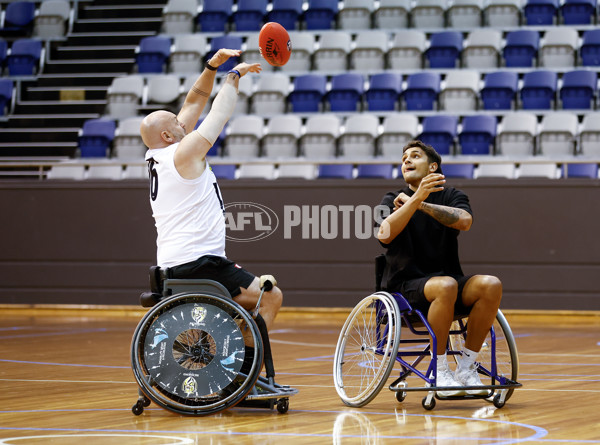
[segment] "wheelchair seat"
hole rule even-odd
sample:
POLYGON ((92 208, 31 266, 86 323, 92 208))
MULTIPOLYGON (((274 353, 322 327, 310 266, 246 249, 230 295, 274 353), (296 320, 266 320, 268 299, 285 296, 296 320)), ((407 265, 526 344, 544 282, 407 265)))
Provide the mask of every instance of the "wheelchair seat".
MULTIPOLYGON (((437 349, 437 339, 424 314, 411 306, 400 293, 381 291, 381 282, 386 257, 376 257, 376 292, 364 298, 353 308, 342 329, 336 346, 333 369, 334 385, 342 401, 348 406, 362 407, 374 399, 385 385, 396 363, 401 366, 400 375, 388 388, 396 394, 397 402, 402 402, 410 391, 428 391, 421 405, 428 410, 434 409, 436 400, 457 399, 486 399, 500 409, 510 397, 515 389, 521 386, 517 381, 519 363, 515 341, 508 323, 500 309, 479 353, 477 370, 482 379, 489 381, 484 386, 448 387, 437 386, 437 356, 431 352, 437 349), (465 395, 443 396, 438 392, 460 389, 467 391, 465 395), (407 380, 411 375, 421 380, 421 385, 409 386, 407 380), (412 335, 401 337, 401 324, 406 326, 412 335), (485 389, 486 394, 469 394, 468 390, 485 389)), ((446 351, 449 359, 458 359, 466 338, 468 314, 455 314, 455 319, 450 330, 446 351)))
POLYGON ((132 408, 134 414, 139 416, 152 401, 164 409, 180 414, 194 416, 213 414, 237 405, 272 409, 276 407, 281 414, 289 410, 289 397, 298 393, 296 389, 275 383, 275 373, 266 324, 259 313, 254 317, 237 303, 222 284, 212 280, 202 279, 173 279, 155 265, 150 269, 150 292, 143 293, 140 298, 142 306, 151 308, 140 321, 134 333, 131 348, 132 369, 139 387, 139 398, 132 408), (260 375, 264 363, 266 378, 260 375))

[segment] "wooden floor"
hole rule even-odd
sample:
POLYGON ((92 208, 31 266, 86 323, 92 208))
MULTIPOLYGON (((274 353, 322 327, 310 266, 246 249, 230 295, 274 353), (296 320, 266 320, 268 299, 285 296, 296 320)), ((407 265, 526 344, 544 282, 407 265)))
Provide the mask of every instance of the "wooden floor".
POLYGON ((414 444, 511 444, 523 442, 539 444, 577 444, 600 443, 600 317, 567 317, 507 314, 517 342, 521 365, 519 379, 523 384, 501 410, 482 400, 460 401, 439 401, 433 411, 425 411, 420 404, 423 393, 409 393, 404 403, 397 403, 393 393, 385 388, 373 402, 361 409, 346 408, 337 396, 332 381, 332 356, 345 315, 333 313, 311 314, 289 312, 281 313, 271 334, 278 382, 298 388, 301 392, 290 399, 290 409, 287 415, 264 409, 236 408, 208 417, 180 417, 151 404, 139 418, 132 414, 131 407, 137 398, 137 388, 130 366, 130 338, 141 315, 128 316, 120 314, 107 316, 95 311, 74 313, 13 311, 1 309, 0 315, 0 444, 123 444, 156 445, 179 444, 378 444, 391 443, 414 444))

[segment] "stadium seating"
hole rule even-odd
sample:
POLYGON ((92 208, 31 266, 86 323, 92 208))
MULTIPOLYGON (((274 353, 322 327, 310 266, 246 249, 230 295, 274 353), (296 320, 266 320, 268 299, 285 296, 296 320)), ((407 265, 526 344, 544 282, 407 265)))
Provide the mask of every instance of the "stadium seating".
POLYGON ((482 25, 482 20, 483 0, 454 0, 449 8, 448 7, 447 14, 448 24, 450 27, 467 29, 478 28, 482 25))
POLYGON ((410 11, 413 26, 417 28, 425 28, 430 29, 445 28, 446 0, 421 0, 414 4, 410 11))
POLYGON ((583 120, 581 130, 579 136, 579 152, 586 156, 600 156, 600 113, 597 112, 586 114, 583 120))
POLYGON ((416 138, 418 133, 419 123, 418 119, 415 115, 407 113, 394 113, 385 117, 383 124, 382 132, 379 137, 377 143, 377 149, 379 154, 384 158, 392 160, 397 160, 402 158, 402 150, 406 143, 416 138))
POLYGON ((563 109, 589 109, 593 108, 596 101, 597 88, 598 82, 598 76, 596 72, 584 70, 575 70, 564 73, 562 80, 562 86, 560 90, 560 97, 563 109))
POLYGON ((484 8, 484 26, 490 26, 502 28, 511 28, 518 27, 521 23, 521 0, 489 0, 484 8))
POLYGON ((172 35, 177 34, 186 34, 193 33, 197 14, 198 12, 198 4, 197 0, 169 0, 163 9, 162 18, 162 29, 164 33, 172 35))
POLYGON ((435 114, 437 115, 427 116, 423 119, 422 126, 422 131, 418 138, 424 142, 435 147, 440 155, 447 155, 454 154, 453 149, 458 127, 458 118, 454 115, 447 115, 435 114))
POLYGON ((278 178, 298 178, 310 180, 315 178, 317 174, 317 167, 315 164, 307 163, 295 163, 293 164, 280 164, 278 171, 278 178))
POLYGON ((7 62, 8 74, 11 76, 29 76, 38 74, 42 52, 42 44, 41 40, 25 38, 23 39, 19 39, 13 42, 9 53, 7 57, 7 62))
POLYGON ((472 69, 484 69, 499 67, 500 52, 502 41, 502 35, 499 30, 486 28, 472 30, 468 35, 462 54, 463 65, 467 68, 472 69))
POLYGON ((233 0, 203 0, 202 10, 197 17, 197 21, 199 26, 199 30, 203 32, 225 32, 232 12, 233 0))
POLYGON ((3 27, 0 30, 1 35, 13 38, 24 38, 32 36, 34 22, 36 11, 36 4, 32 1, 21 0, 7 3, 4 13, 3 27))
POLYGON ((120 119, 135 116, 143 94, 144 86, 144 78, 138 75, 122 76, 114 78, 107 92, 107 114, 111 117, 120 119))
POLYGON ((115 135, 116 125, 115 121, 111 119, 92 119, 84 122, 78 142, 78 146, 82 158, 97 157, 105 158, 109 156, 110 147, 115 135))
POLYGON ((162 73, 166 72, 171 50, 171 40, 169 37, 161 36, 149 36, 141 39, 136 54, 136 61, 138 72, 142 74, 151 73, 162 73))
POLYGON ((251 101, 252 112, 261 115, 270 115, 286 112, 286 101, 289 93, 290 85, 290 79, 285 73, 278 72, 276 73, 263 73, 258 80, 257 87, 252 96, 251 101))
POLYGON ((196 73, 200 72, 202 68, 203 58, 207 48, 207 38, 202 34, 196 33, 194 34, 180 34, 175 36, 174 41, 173 49, 170 55, 170 71, 174 73, 196 73))
POLYGON ((425 33, 419 30, 410 29, 396 31, 388 53, 388 62, 391 69, 396 70, 402 70, 421 69, 423 66, 423 53, 427 45, 427 41, 425 33))
POLYGON ((353 165, 349 164, 322 164, 324 165, 319 165, 317 178, 326 178, 349 179, 353 179, 353 165))
POLYGON ((520 95, 523 109, 553 109, 556 97, 557 85, 558 81, 558 77, 555 71, 542 70, 526 72, 523 78, 523 85, 520 91, 520 95))
POLYGON ((5 116, 10 109, 13 95, 14 84, 12 80, 7 78, 0 78, 0 116, 5 116))
POLYGON ((33 35, 38 38, 45 39, 60 37, 64 36, 66 32, 69 20, 71 9, 69 2, 65 0, 45 0, 41 2, 38 13, 34 19, 34 26, 33 35))
MULTIPOLYGON (((273 0, 272 4, 272 8, 270 12, 268 12, 267 19, 268 21, 280 23, 289 32, 300 28, 299 27, 302 15, 303 0, 273 0)), ((294 45, 296 43, 294 39, 294 45)))
POLYGON ((480 96, 485 110, 509 110, 513 108, 518 87, 518 73, 511 71, 499 71, 486 74, 484 80, 484 85, 480 92, 480 96))
POLYGON ((371 157, 375 156, 375 144, 378 134, 379 119, 372 114, 359 114, 357 115, 352 115, 346 119, 344 125, 345 129, 338 139, 339 156, 354 158, 357 157, 371 157))
POLYGON ((362 75, 357 73, 343 73, 333 77, 331 81, 331 88, 325 97, 325 102, 329 104, 330 111, 335 112, 348 111, 352 112, 361 110, 362 104, 362 96, 364 92, 364 79, 362 75))
POLYGON ((410 111, 423 110, 432 110, 436 109, 441 80, 439 74, 431 71, 423 71, 425 72, 415 73, 408 76, 406 88, 402 93, 402 99, 405 104, 405 108, 410 111))
POLYGON ((362 164, 357 166, 357 178, 372 178, 393 179, 393 164, 362 164))
POLYGON ((140 136, 140 127, 143 117, 131 117, 120 120, 116 129, 113 141, 113 157, 125 160, 138 160, 143 159, 146 148, 140 136))
POLYGON ((464 111, 475 110, 478 108, 479 86, 480 80, 478 71, 470 70, 462 70, 458 71, 452 71, 447 74, 445 78, 445 85, 439 95, 440 110, 449 110, 464 111))
POLYGON ((410 0, 380 0, 378 7, 373 11, 374 28, 379 29, 384 29, 395 30, 407 28, 409 20, 410 0))
POLYGON ((345 0, 342 7, 338 13, 338 24, 341 29, 367 29, 371 28, 371 17, 375 4, 374 0, 345 0))
POLYGON ((576 137, 578 129, 578 120, 577 115, 569 112, 556 112, 546 115, 542 118, 539 136, 539 153, 545 156, 568 155, 575 155, 575 150, 576 137))
POLYGON ((598 163, 569 163, 563 165, 563 177, 568 178, 589 178, 598 179, 598 163))
POLYGON ((562 18, 565 25, 586 25, 593 24, 596 16, 597 4, 596 0, 565 0, 563 4, 561 5, 560 10, 562 18))
POLYGON ((334 27, 338 11, 338 0, 309 0, 307 9, 304 12, 304 17, 305 25, 307 30, 318 30, 333 29, 334 27))
POLYGON ((496 117, 491 115, 473 115, 469 116, 465 116, 462 122, 462 129, 459 135, 459 139, 461 150, 461 154, 466 155, 494 155, 494 150, 497 122, 496 117))
POLYGON ((235 26, 235 31, 259 31, 264 23, 264 18, 267 12, 267 0, 237 0, 237 10, 232 15, 233 22, 235 26))
POLYGON ((335 114, 316 114, 308 118, 305 125, 305 133, 300 139, 300 143, 301 155, 307 158, 319 159, 335 157, 337 150, 337 139, 340 133, 340 120, 335 114))
POLYGON ((293 43, 293 49, 291 53, 290 58, 286 64, 281 69, 285 72, 306 72, 312 70, 312 58, 315 47, 315 38, 314 34, 305 32, 293 31, 289 32, 290 39, 293 43))
POLYGON ((347 70, 347 58, 351 48, 352 41, 350 33, 343 31, 329 31, 321 33, 319 40, 320 44, 319 48, 314 51, 314 66, 317 71, 340 72, 347 70))
POLYGON ((302 124, 301 120, 298 116, 289 114, 285 115, 278 115, 271 118, 268 123, 267 128, 267 132, 264 136, 262 142, 262 148, 264 156, 275 158, 286 158, 296 157, 298 153, 298 142, 301 132, 301 128, 302 124))
POLYGON ((425 56, 430 68, 457 68, 460 64, 460 60, 463 44, 463 40, 462 33, 455 31, 445 31, 432 34, 429 40, 430 44, 429 48, 425 51, 425 56))
POLYGON ((228 131, 225 141, 225 156, 236 159, 246 159, 260 156, 260 144, 263 134, 263 118, 253 115, 242 115, 237 116, 230 120, 228 127, 228 131))
POLYGON ((521 29, 509 32, 506 37, 505 45, 503 51, 503 56, 507 67, 532 67, 536 65, 537 54, 539 47, 539 33, 534 30, 521 29))
POLYGON ((583 66, 600 66, 600 29, 591 29, 584 32, 580 49, 580 57, 583 66))
POLYGON ((327 79, 325 75, 317 74, 308 74, 295 77, 294 82, 293 91, 289 94, 288 99, 292 112, 318 112, 322 110, 321 102, 327 90, 327 79))
POLYGON ((442 172, 446 178, 459 178, 472 179, 474 176, 475 168, 474 164, 460 164, 456 163, 450 164, 446 164, 442 163, 442 172))
POLYGON ((367 104, 369 111, 392 111, 396 110, 402 87, 402 75, 392 72, 383 72, 375 74, 370 77, 369 87, 365 94, 367 104))
POLYGON ((275 179, 275 165, 268 163, 260 164, 241 164, 239 170, 239 178, 250 179, 275 179))
POLYGON ((162 104, 161 108, 166 108, 166 106, 170 104, 175 105, 175 102, 179 99, 181 83, 179 76, 172 74, 162 74, 154 76, 149 76, 147 83, 147 95, 146 104, 162 104))
POLYGON ((545 25, 553 25, 557 20, 557 15, 559 7, 559 0, 526 0, 523 10, 527 26, 528 25, 542 26, 545 25))
POLYGON ((215 175, 219 179, 235 179, 236 175, 236 166, 232 164, 211 164, 211 169, 215 175))
POLYGON ((388 50, 388 33, 384 31, 360 31, 357 35, 354 41, 354 48, 350 53, 350 69, 366 71, 382 71, 385 67, 385 56, 388 50))
POLYGON ((515 112, 506 114, 502 119, 502 125, 498 132, 496 140, 497 154, 508 156, 532 156, 535 152, 535 141, 538 133, 537 128, 537 116, 528 112, 515 112))
POLYGON ((574 67, 577 59, 577 51, 579 36, 577 30, 572 28, 556 27, 546 31, 539 51, 539 65, 545 67, 574 67))

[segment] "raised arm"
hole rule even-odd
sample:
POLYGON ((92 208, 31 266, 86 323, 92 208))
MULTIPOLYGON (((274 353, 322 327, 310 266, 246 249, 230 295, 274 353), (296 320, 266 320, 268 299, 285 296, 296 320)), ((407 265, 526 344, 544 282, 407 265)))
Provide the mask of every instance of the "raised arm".
POLYGON ((240 55, 241 50, 223 49, 219 49, 207 62, 210 68, 205 67, 187 94, 183 105, 177 116, 178 121, 184 124, 186 134, 192 132, 202 113, 210 97, 214 83, 218 67, 224 63, 231 57, 236 57, 240 55))

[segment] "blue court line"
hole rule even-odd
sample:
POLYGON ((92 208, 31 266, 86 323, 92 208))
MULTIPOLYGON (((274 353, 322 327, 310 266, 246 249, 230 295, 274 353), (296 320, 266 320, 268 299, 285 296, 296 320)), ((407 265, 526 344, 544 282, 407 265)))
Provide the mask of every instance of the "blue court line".
POLYGON ((86 329, 66 331, 54 332, 41 332, 29 334, 12 335, 8 335, 0 336, 0 339, 13 339, 20 338, 43 337, 79 334, 98 332, 105 332, 109 330, 106 328, 98 328, 94 329, 86 329))
MULTIPOLYGON (((480 444, 482 440, 490 441, 490 445, 507 445, 541 439, 549 433, 543 428, 522 423, 491 419, 474 419, 470 417, 429 415, 417 414, 404 414, 404 416, 417 417, 426 417, 434 418, 496 423, 522 427, 534 431, 533 435, 525 438, 513 439, 472 437, 446 437, 445 440, 475 441, 480 444)), ((185 431, 151 430, 144 429, 141 433, 152 434, 181 434, 247 436, 298 437, 318 438, 323 437, 330 438, 334 435, 330 433, 313 434, 297 433, 262 432, 255 431, 251 432, 213 431, 185 431)), ((140 434, 139 430, 59 428, 4 427, 3 427, 0 430, 31 431, 89 432, 104 433, 133 433, 140 434)), ((424 436, 385 435, 379 434, 378 438, 389 439, 407 439, 430 440, 433 436, 424 436)), ((294 410, 290 413, 321 413, 340 414, 348 411, 310 410, 294 410)), ((61 412, 70 411, 74 412, 89 411, 104 411, 102 410, 85 409, 83 410, 32 410, 27 412, 61 412)), ((383 412, 370 412, 369 415, 397 416, 395 413, 383 412)), ((353 434, 343 435, 339 438, 360 438, 360 435, 353 434)), ((594 443, 590 441, 576 441, 570 440, 569 443, 594 443)))
POLYGON ((44 362, 24 361, 18 360, 0 359, 0 362, 27 364, 41 365, 58 366, 80 367, 99 368, 125 369, 130 369, 130 366, 119 366, 97 365, 76 364, 58 363, 44 362))

